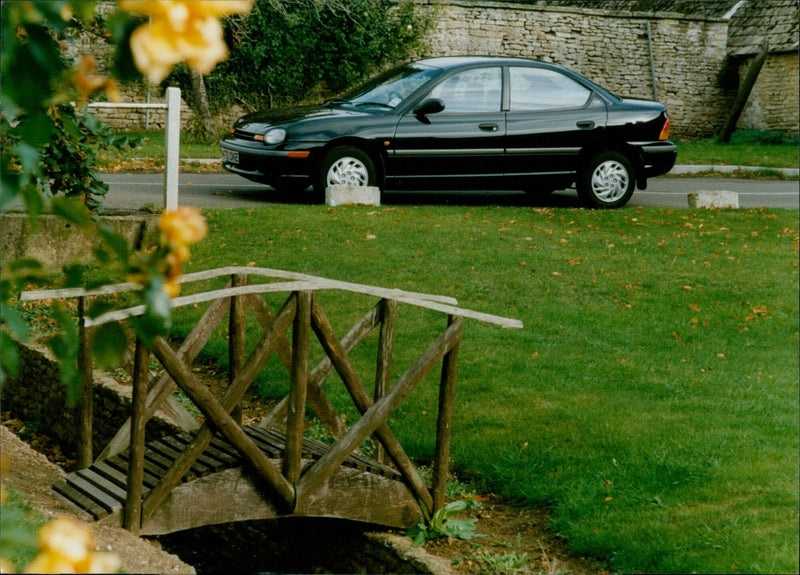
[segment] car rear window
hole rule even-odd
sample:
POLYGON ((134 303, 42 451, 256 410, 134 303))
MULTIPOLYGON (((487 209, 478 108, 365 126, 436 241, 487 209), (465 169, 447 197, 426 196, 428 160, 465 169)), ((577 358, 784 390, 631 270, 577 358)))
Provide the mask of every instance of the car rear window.
POLYGON ((511 67, 510 72, 510 111, 533 111, 584 107, 593 93, 590 90, 565 75, 553 70, 528 67, 511 67))

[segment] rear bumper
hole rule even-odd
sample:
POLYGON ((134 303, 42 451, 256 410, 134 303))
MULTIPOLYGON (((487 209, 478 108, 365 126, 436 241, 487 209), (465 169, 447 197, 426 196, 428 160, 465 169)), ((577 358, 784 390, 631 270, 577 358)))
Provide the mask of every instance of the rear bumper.
POLYGON ((677 156, 677 146, 673 143, 669 141, 660 141, 640 145, 642 164, 642 175, 646 178, 658 176, 669 172, 675 164, 677 156))

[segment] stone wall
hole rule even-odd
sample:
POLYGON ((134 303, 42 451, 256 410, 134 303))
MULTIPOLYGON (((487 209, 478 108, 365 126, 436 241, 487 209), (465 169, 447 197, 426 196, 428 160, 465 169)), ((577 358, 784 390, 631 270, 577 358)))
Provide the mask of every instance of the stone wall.
MULTIPOLYGON (((14 418, 23 420, 34 430, 37 425, 46 428, 49 436, 58 440, 64 454, 68 457, 74 457, 77 451, 78 439, 78 408, 67 408, 65 387, 60 383, 58 363, 47 348, 35 345, 20 345, 20 370, 16 377, 6 377, 0 390, 3 411, 9 411, 14 418)), ((130 414, 131 387, 120 384, 96 370, 93 400, 93 443, 95 456, 110 441, 130 414)), ((150 419, 147 424, 148 440, 178 432, 178 427, 168 422, 166 416, 157 416, 150 419)))
MULTIPOLYGON (((737 125, 741 129, 784 130, 797 133, 800 129, 800 91, 798 87, 798 53, 770 54, 766 59, 755 85, 737 125)), ((753 58, 749 58, 739 66, 739 78, 744 77, 753 58)))
MULTIPOLYGON (((578 2, 573 6, 544 6, 528 3, 501 2, 490 0, 416 0, 419 5, 434 14, 434 26, 425 39, 421 57, 453 55, 501 55, 526 57, 559 64, 578 72, 618 95, 658 99, 667 105, 671 119, 671 135, 677 138, 705 137, 720 133, 736 94, 736 86, 725 85, 729 21, 717 18, 662 12, 637 12, 594 9, 578 2)), ((739 123, 739 128, 778 129, 796 131, 798 127, 798 66, 796 53, 770 54, 746 110, 739 123)), ((147 121, 151 129, 163 129, 164 112, 160 110, 98 110, 97 116, 116 129, 143 130, 147 121)), ((112 47, 87 31, 69 50, 70 55, 94 54, 102 69, 109 67, 112 47)), ((149 97, 152 102, 164 102, 160 87, 150 87, 144 81, 123 85, 123 102, 145 102, 149 97)), ((184 130, 193 117, 190 108, 183 104, 181 117, 184 130)), ((104 0, 98 4, 101 11, 113 10, 114 3, 104 0)), ((236 110, 225 119, 231 121, 242 112, 236 110)))
POLYGON ((0 218, 0 259, 7 261, 23 258, 35 258, 47 268, 54 267, 59 270, 66 263, 80 263, 87 264, 95 261, 93 249, 101 244, 94 226, 102 226, 123 237, 132 251, 154 244, 158 215, 140 213, 130 216, 119 216, 103 215, 93 224, 84 228, 77 227, 58 216, 43 214, 38 217, 35 231, 32 230, 28 215, 23 213, 4 213, 0 218))
POLYGON ((426 39, 427 49, 426 56, 467 55, 500 55, 526 57, 559 64, 578 72, 618 95, 646 98, 654 98, 653 79, 654 72, 658 99, 667 105, 671 118, 671 134, 681 138, 707 136, 716 132, 724 125, 726 111, 735 94, 726 93, 718 79, 722 73, 726 55, 727 21, 710 18, 689 18, 673 13, 645 13, 613 12, 580 7, 545 7, 504 2, 450 0, 444 3, 433 0, 417 0, 436 13, 435 26, 426 39), (650 70, 650 46, 652 42, 654 67, 650 70))

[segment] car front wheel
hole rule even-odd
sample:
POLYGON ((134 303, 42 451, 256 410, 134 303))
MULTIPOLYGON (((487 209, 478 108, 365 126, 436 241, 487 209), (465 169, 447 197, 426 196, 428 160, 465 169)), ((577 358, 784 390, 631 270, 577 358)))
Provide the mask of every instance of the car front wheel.
POLYGON ((577 191, 582 201, 591 207, 600 208, 616 208, 621 207, 629 201, 635 189, 635 176, 633 168, 629 160, 622 154, 612 151, 607 151, 594 156, 579 175, 577 183, 577 191))
POLYGON ((349 146, 343 146, 330 149, 322 159, 314 187, 318 193, 323 193, 328 186, 337 185, 360 187, 376 185, 377 177, 374 163, 368 154, 357 148, 349 146))

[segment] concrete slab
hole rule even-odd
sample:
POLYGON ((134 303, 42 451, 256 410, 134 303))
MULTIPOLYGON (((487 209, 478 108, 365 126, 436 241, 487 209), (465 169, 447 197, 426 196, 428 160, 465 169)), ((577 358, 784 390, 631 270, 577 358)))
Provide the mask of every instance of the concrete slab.
POLYGON ((688 203, 689 207, 710 209, 731 208, 739 208, 739 202, 738 193, 729 191, 710 191, 702 190, 688 194, 688 203))
POLYGON ((337 206, 350 204, 357 205, 380 206, 380 188, 372 186, 354 186, 334 185, 326 188, 325 201, 326 205, 334 207, 337 206))

